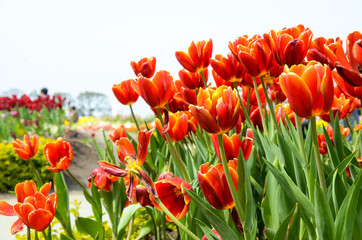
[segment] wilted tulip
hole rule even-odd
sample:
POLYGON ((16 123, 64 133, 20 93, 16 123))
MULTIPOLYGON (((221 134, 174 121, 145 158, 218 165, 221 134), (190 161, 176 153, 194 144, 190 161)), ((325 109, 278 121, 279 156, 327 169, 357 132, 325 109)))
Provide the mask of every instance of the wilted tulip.
POLYGON ((91 187, 92 181, 92 177, 93 179, 94 185, 99 189, 106 191, 110 191, 112 187, 112 183, 118 180, 119 178, 120 177, 113 176, 104 171, 101 167, 98 167, 94 169, 88 178, 88 187, 91 187))

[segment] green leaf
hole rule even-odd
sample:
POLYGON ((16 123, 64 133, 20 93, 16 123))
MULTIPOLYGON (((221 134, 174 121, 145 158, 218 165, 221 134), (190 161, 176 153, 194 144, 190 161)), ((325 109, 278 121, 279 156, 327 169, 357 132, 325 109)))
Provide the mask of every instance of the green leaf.
MULTIPOLYGON (((99 159, 103 159, 104 157, 104 152, 94 138, 92 138, 94 144, 98 155, 99 157, 99 159)), ((105 159, 104 159, 105 161, 107 160, 105 159)))
POLYGON ((63 234, 60 234, 60 240, 73 240, 73 239, 63 234))
POLYGON ((201 198, 195 193, 192 191, 186 190, 188 194, 201 211, 223 239, 241 239, 239 233, 234 232, 232 228, 226 223, 215 213, 216 211, 215 209, 211 207, 211 205, 201 198))
POLYGON ((78 217, 75 221, 76 226, 79 232, 84 233, 82 234, 87 234, 94 238, 95 240, 98 236, 98 239, 104 239, 104 231, 102 223, 100 223, 96 221, 89 218, 78 217))
POLYGON ((329 158, 330 158, 333 165, 335 167, 339 165, 340 161, 337 154, 336 150, 325 128, 323 126, 323 131, 327 146, 329 158))
POLYGON ((353 230, 355 221, 357 205, 361 188, 362 180, 362 171, 361 171, 355 181, 350 188, 339 210, 335 221, 336 235, 336 239, 348 239, 346 240, 352 239, 353 230))
POLYGON ((62 225, 64 229, 65 229, 67 233, 71 232, 71 226, 69 210, 69 195, 67 186, 62 172, 57 172, 59 173, 55 173, 54 182, 54 186, 55 192, 57 196, 57 202, 56 217, 62 225))
POLYGON ((142 206, 138 203, 136 204, 134 204, 130 205, 123 210, 123 212, 122 216, 120 220, 119 227, 119 232, 118 234, 122 233, 123 234, 130 221, 132 217, 138 209, 142 208, 142 206))
POLYGON ((333 125, 333 135, 334 145, 339 158, 341 161, 344 157, 343 146, 342 135, 340 131, 340 126, 338 117, 338 113, 337 111, 332 127, 333 125))
POLYGON ((334 221, 331 210, 330 209, 325 196, 317 181, 315 181, 315 192, 314 194, 315 198, 314 202, 316 214, 316 219, 317 233, 318 236, 320 240, 326 239, 324 240, 334 239, 335 228, 334 225, 334 221))
POLYGON ((274 230, 275 231, 277 230, 280 223, 278 210, 277 205, 278 207, 278 195, 277 193, 278 183, 276 179, 271 172, 268 172, 265 179, 265 193, 264 197, 261 202, 261 210, 263 221, 266 227, 274 230))
POLYGON ((92 177, 92 183, 91 187, 92 197, 94 201, 94 205, 91 207, 96 209, 93 209, 93 213, 94 213, 96 218, 98 222, 102 222, 102 203, 101 205, 100 195, 97 188, 94 183, 94 179, 92 177))
POLYGON ((154 225, 152 220, 147 221, 144 225, 143 223, 143 225, 141 229, 140 228, 140 233, 135 240, 139 240, 144 238, 145 237, 154 230, 154 225))
POLYGON ((288 143, 286 141, 281 135, 280 133, 277 133, 277 138, 280 154, 281 152, 281 158, 285 165, 287 172, 294 182, 296 182, 296 179, 294 165, 293 161, 292 152, 290 148, 288 143))
POLYGON ((288 215, 283 221, 279 227, 273 239, 275 240, 286 239, 287 239, 287 232, 289 224, 292 218, 297 214, 298 210, 298 204, 296 204, 296 205, 288 215))

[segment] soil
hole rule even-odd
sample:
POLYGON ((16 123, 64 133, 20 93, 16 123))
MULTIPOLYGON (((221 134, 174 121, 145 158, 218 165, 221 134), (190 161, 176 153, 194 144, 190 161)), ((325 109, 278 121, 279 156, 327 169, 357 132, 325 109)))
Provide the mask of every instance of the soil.
MULTIPOLYGON (((87 180, 92 171, 96 168, 99 167, 98 162, 100 160, 98 155, 95 149, 92 139, 92 133, 87 131, 80 131, 76 132, 71 132, 69 135, 70 137, 63 139, 70 143, 73 149, 73 161, 68 169, 73 176, 84 186, 87 187, 88 182, 87 180)), ((82 190, 78 184, 74 182, 68 174, 64 172, 65 179, 69 190, 72 191, 80 191, 82 190)), ((94 132, 95 136, 94 137, 98 144, 102 147, 104 146, 103 136, 101 131, 94 132)))

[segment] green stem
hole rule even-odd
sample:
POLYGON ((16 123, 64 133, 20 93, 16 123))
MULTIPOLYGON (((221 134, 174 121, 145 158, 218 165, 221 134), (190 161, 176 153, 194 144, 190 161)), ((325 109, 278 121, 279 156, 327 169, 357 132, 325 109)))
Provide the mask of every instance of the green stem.
POLYGON ((245 118, 248 125, 253 126, 253 125, 250 119, 248 112, 245 108, 244 104, 242 102, 242 98, 241 100, 240 94, 238 90, 237 82, 234 82, 234 87, 238 95, 240 105, 245 118))
POLYGON ((155 199, 157 203, 170 219, 181 229, 192 239, 197 240, 201 240, 198 237, 182 224, 179 220, 175 218, 171 212, 166 208, 159 198, 155 198, 155 199))
POLYGON ((233 199, 235 204, 235 207, 239 216, 241 221, 242 221, 243 226, 245 226, 245 214, 242 207, 241 203, 236 191, 230 172, 228 164, 226 157, 225 152, 223 141, 222 134, 218 134, 218 139, 220 151, 221 158, 222 164, 227 182, 233 199))
POLYGON ((133 110, 132 105, 128 105, 130 106, 131 113, 134 121, 138 130, 139 131, 140 131, 140 127, 139 126, 136 118, 133 110))
POLYGON ((271 112, 272 117, 275 127, 279 132, 281 131, 277 122, 274 109, 273 103, 272 101, 269 97, 267 93, 266 87, 265 84, 263 77, 264 76, 260 76, 260 78, 264 94, 268 105, 271 112))
POLYGON ((32 168, 34 173, 36 177, 36 179, 39 185, 42 186, 43 184, 43 182, 39 173, 35 167, 33 162, 32 159, 29 159, 29 160, 31 167, 32 168))
MULTIPOLYGON (((182 172, 185 180, 188 182, 190 182, 190 178, 186 169, 183 162, 182 161, 173 144, 168 133, 166 131, 165 135, 169 146, 172 154, 176 161, 179 168, 182 172)), ((158 118, 160 119, 162 126, 164 125, 161 112, 159 108, 157 108, 158 118)))
POLYGON ((128 240, 132 239, 131 238, 133 227, 134 221, 134 217, 133 215, 130 221, 128 232, 127 237, 126 239, 128 240))
MULTIPOLYGON (((299 143, 298 141, 299 148, 302 153, 302 155, 304 162, 303 170, 304 170, 306 181, 307 181, 309 197, 314 195, 310 192, 312 188, 311 189, 309 178, 309 171, 308 166, 309 164, 306 155, 304 147, 304 142, 302 128, 301 122, 301 118, 296 114, 295 113, 295 118, 297 129, 298 134, 299 138, 299 143)), ((315 200, 311 201, 314 202, 314 201, 315 200)))
POLYGON ((83 191, 87 191, 87 189, 73 176, 71 172, 67 169, 66 171, 68 174, 73 180, 74 181, 81 187, 83 191))
POLYGON ((246 107, 247 112, 250 112, 251 105, 250 102, 251 89, 252 88, 248 87, 248 91, 247 102, 247 109, 246 107))
POLYGON ((353 134, 353 128, 350 121, 348 117, 346 115, 345 120, 346 121, 348 128, 349 126, 351 137, 353 134))
POLYGON ((258 88, 255 77, 253 77, 253 83, 256 96, 259 109, 260 115, 262 120, 262 124, 263 126, 264 132, 268 132, 265 118, 261 102, 260 97, 258 90, 258 88))
POLYGON ((27 240, 31 240, 31 234, 30 229, 31 228, 27 227, 27 240))
POLYGON ((162 233, 162 239, 165 240, 167 239, 167 235, 166 232, 167 228, 166 225, 166 221, 165 214, 163 213, 162 212, 161 217, 160 221, 161 219, 162 233))
POLYGON ((52 240, 52 233, 51 235, 52 229, 51 231, 52 227, 51 229, 51 223, 48 228, 48 239, 51 240, 52 240))
POLYGON ((205 88, 207 88, 207 82, 205 77, 202 70, 201 72, 200 70, 200 74, 202 78, 203 83, 205 88))
POLYGON ((316 126, 316 119, 315 117, 311 117, 310 122, 311 120, 311 127, 313 142, 314 146, 314 150, 316 161, 317 169, 319 180, 320 186, 326 197, 327 195, 326 183, 325 181, 324 172, 322 162, 320 156, 319 148, 318 144, 316 126))
POLYGON ((48 240, 49 239, 47 234, 46 234, 45 230, 41 232, 43 233, 42 234, 45 240, 48 240))

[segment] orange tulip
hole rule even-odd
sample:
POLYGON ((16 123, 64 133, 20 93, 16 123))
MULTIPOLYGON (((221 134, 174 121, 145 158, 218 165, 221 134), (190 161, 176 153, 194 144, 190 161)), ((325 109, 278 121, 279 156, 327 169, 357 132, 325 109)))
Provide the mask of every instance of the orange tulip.
POLYGON ((355 131, 360 130, 362 130, 362 122, 360 123, 354 127, 354 129, 355 131))
POLYGON ((160 120, 158 119, 155 120, 156 126, 162 137, 166 140, 165 132, 166 133, 167 132, 169 134, 171 141, 177 142, 183 140, 186 135, 187 135, 188 129, 188 117, 185 113, 181 112, 178 112, 174 114, 172 113, 166 113, 169 115, 168 120, 169 121, 165 121, 167 119, 164 119, 165 122, 165 126, 162 126, 160 120))
POLYGON ((233 56, 232 53, 228 53, 226 58, 219 54, 215 56, 215 60, 213 59, 210 60, 211 65, 216 74, 218 75, 224 80, 228 82, 241 82, 245 73, 245 71, 241 64, 237 61, 239 60, 233 56))
POLYGON ((112 90, 117 99, 121 104, 126 105, 130 105, 136 102, 139 96, 133 89, 131 86, 131 82, 135 80, 131 79, 130 79, 128 80, 123 81, 119 84, 114 84, 112 88, 112 90))
MULTIPOLYGON (((319 148, 320 153, 323 155, 327 154, 328 152, 327 144, 323 133, 318 133, 317 136, 319 148)), ((325 128, 328 135, 334 146, 333 133, 333 129, 330 125, 326 125, 326 127, 325 128)), ((340 124, 340 130, 343 136, 346 137, 349 135, 350 131, 350 129, 348 128, 343 128, 340 124)))
MULTIPOLYGON (((36 194, 38 195, 47 196, 51 188, 51 183, 47 183, 42 186, 38 192, 38 190, 34 181, 30 180, 31 181, 27 181, 20 183, 18 183, 15 187, 15 191, 18 203, 24 203, 25 199, 29 198, 34 198, 36 194)), ((10 205, 10 204, 5 201, 0 201, 0 215, 10 216, 14 216, 18 215, 14 208, 15 206, 10 205)), ((15 234, 21 231, 22 231, 24 223, 20 217, 17 221, 15 221, 11 227, 11 234, 15 234)), ((41 219, 38 224, 34 224, 38 227, 46 222, 46 219, 41 219)), ((35 220, 33 216, 32 221, 35 220)))
POLYGON ((27 135, 24 135, 24 140, 22 141, 19 139, 14 140, 12 143, 13 146, 15 151, 19 156, 21 158, 26 161, 33 157, 37 152, 38 150, 38 136, 36 135, 32 136, 32 142, 27 135))
POLYGON ((121 138, 123 137, 127 137, 126 130, 125 131, 125 127, 123 124, 121 125, 117 128, 116 127, 113 131, 113 133, 109 134, 110 139, 114 142, 115 142, 121 138))
MULTIPOLYGON (((250 40, 249 39, 247 35, 244 35, 237 38, 232 42, 229 42, 228 46, 231 52, 235 58, 236 59, 238 59, 238 51, 239 53, 238 46, 240 45, 244 46, 248 46, 250 40)), ((256 38, 256 36, 255 35, 252 39, 256 38)))
MULTIPOLYGON (((169 178, 165 179, 155 182, 155 187, 158 193, 158 197, 168 210, 172 213, 175 218, 179 220, 183 218, 186 214, 189 208, 190 203, 191 199, 189 195, 186 193, 185 188, 188 190, 193 191, 193 190, 190 184, 184 180, 178 177, 169 178)), ((158 210, 162 211, 162 210, 155 200, 152 194, 150 197, 154 205, 158 210)), ((172 221, 167 215, 166 217, 167 221, 172 222, 172 221)))
POLYGON ((210 88, 204 90, 200 88, 197 98, 198 106, 190 105, 190 110, 193 116, 197 121, 200 126, 206 131, 210 133, 216 134, 225 133, 229 131, 234 128, 238 120, 240 112, 240 105, 236 91, 226 86, 222 86, 214 90, 210 88))
MULTIPOLYGON (((252 129, 248 129, 245 137, 242 142, 237 134, 233 134, 230 138, 225 134, 223 134, 223 145, 225 150, 226 158, 227 160, 231 160, 235 158, 238 158, 240 150, 242 151, 245 160, 247 160, 251 152, 253 144, 253 133, 252 129)), ((216 154, 218 157, 221 162, 220 148, 219 147, 218 137, 216 134, 212 134, 211 137, 216 154)))
POLYGON ((132 67, 135 74, 137 77, 140 73, 143 77, 147 78, 151 78, 154 75, 156 66, 156 58, 154 57, 150 57, 152 58, 142 58, 139 62, 131 61, 131 67, 132 67))
MULTIPOLYGON (((247 101, 248 96, 249 92, 249 88, 250 90, 250 98, 249 96, 250 104, 253 106, 258 106, 257 100, 256 93, 254 88, 250 88, 243 86, 242 89, 242 96, 243 100, 247 101)), ((264 107, 266 104, 266 100, 264 92, 261 84, 259 84, 258 87, 258 92, 260 97, 261 103, 264 107)))
MULTIPOLYGON (((337 112, 338 114, 338 116, 339 120, 340 120, 351 114, 354 110, 356 106, 357 101, 353 101, 356 99, 346 99, 345 95, 343 94, 342 93, 339 97, 335 96, 334 95, 334 99, 331 110, 332 110, 333 116, 334 117, 336 117, 337 112)), ((331 122, 330 118, 329 113, 325 113, 325 114, 320 115, 320 118, 324 120, 324 121, 331 122)))
POLYGON ((97 188, 106 191, 110 191, 112 187, 112 183, 118 180, 119 178, 120 177, 113 176, 105 172, 101 167, 98 167, 94 169, 88 178, 88 187, 91 187, 92 182, 92 178, 93 178, 94 184, 97 188))
POLYGON ((281 74, 280 79, 280 84, 283 91, 287 97, 291 108, 298 116, 308 118, 321 115, 328 112, 332 106, 334 93, 333 85, 333 81, 330 69, 327 65, 324 66, 314 61, 310 61, 307 66, 301 64, 292 66, 289 70, 286 68, 284 73, 281 74))
MULTIPOLYGON (((180 70, 178 74, 180 79, 183 83, 185 87, 191 90, 194 90, 200 88, 204 88, 208 86, 204 86, 204 84, 200 73, 198 72, 190 72, 183 69, 184 70, 180 70)), ((204 69, 203 72, 206 81, 207 83, 208 77, 208 69, 204 69)))
POLYGON ((213 44, 211 39, 208 41, 200 41, 196 43, 192 42, 188 49, 188 54, 182 51, 176 51, 175 55, 180 64, 187 70, 191 72, 197 72, 204 71, 208 67, 212 53, 213 44))
POLYGON ((245 69, 247 73, 254 77, 262 76, 267 74, 273 65, 273 58, 272 53, 270 49, 266 43, 264 39, 258 38, 249 43, 248 46, 239 45, 237 46, 238 52, 238 57, 240 62, 245 69))
MULTIPOLYGON (((234 85, 233 82, 230 82, 226 81, 222 78, 213 70, 212 71, 212 75, 214 80, 216 84, 216 86, 217 88, 224 85, 224 86, 231 87, 233 89, 234 89, 234 85)), ((238 81, 237 85, 240 86, 240 84, 238 81)))
POLYGON ((66 170, 70 165, 72 163, 73 157, 73 150, 71 145, 60 137, 56 140, 56 142, 47 143, 44 147, 43 152, 44 150, 44 154, 51 166, 46 166, 49 171, 54 172, 58 172, 66 170))
POLYGON ((335 63, 338 73, 346 82, 352 86, 357 87, 362 87, 362 75, 361 71, 362 61, 362 33, 355 31, 347 36, 347 54, 349 61, 347 61, 345 57, 338 58, 336 63, 335 63))
MULTIPOLYGON (((276 109, 275 111, 277 123, 281 122, 279 121, 281 120, 283 124, 287 126, 285 120, 286 116, 288 117, 294 126, 296 126, 295 118, 295 114, 294 113, 291 109, 289 104, 285 106, 281 104, 277 104, 279 105, 276 105, 276 109)), ((301 123, 304 119, 305 118, 301 118, 301 123)))
MULTIPOLYGON (((233 207, 234 203, 225 175, 224 170, 221 163, 220 163, 215 166, 206 163, 201 165, 200 170, 198 173, 198 180, 202 191, 206 199, 214 208, 219 209, 229 209, 233 207)), ((229 169, 234 185, 235 189, 237 189, 238 180, 238 176, 236 171, 237 167, 237 159, 228 162, 229 169)))
POLYGON ((103 170, 109 174, 115 176, 120 177, 124 177, 128 176, 129 180, 127 186, 127 193, 129 201, 131 202, 133 201, 132 194, 133 188, 134 190, 135 174, 139 177, 148 190, 152 195, 157 196, 157 192, 155 190, 153 181, 150 178, 144 171, 141 167, 146 159, 147 155, 147 150, 150 139, 151 138, 152 130, 148 132, 142 131, 138 132, 138 142, 137 153, 131 141, 127 138, 122 138, 116 142, 118 149, 118 156, 121 161, 126 167, 125 169, 113 164, 109 163, 105 161, 99 161, 98 163, 103 170))
POLYGON ((335 69, 332 73, 333 78, 337 84, 340 91, 344 93, 345 95, 349 97, 353 97, 357 98, 362 99, 362 87, 355 87, 351 85, 347 82, 340 76, 336 70, 335 69))
POLYGON ((272 51, 274 55, 274 57, 278 64, 282 66, 286 65, 290 66, 302 63, 307 53, 312 37, 312 31, 302 25, 297 25, 299 26, 288 28, 284 28, 278 32, 272 30, 267 34, 263 34, 264 38, 272 51))
POLYGON ((146 102, 150 107, 155 108, 161 108, 169 102, 172 98, 174 92, 173 79, 171 75, 166 71, 162 70, 157 72, 151 81, 150 79, 146 78, 141 75, 138 76, 137 82, 130 82, 133 88, 146 102))
POLYGON ((277 104, 285 101, 287 97, 285 95, 282 90, 280 86, 280 83, 279 78, 275 78, 272 84, 269 84, 270 93, 272 101, 277 104))
POLYGON ((324 65, 325 64, 327 64, 332 70, 335 66, 335 60, 336 62, 338 56, 343 55, 344 57, 344 52, 342 46, 342 42, 343 41, 338 38, 335 39, 337 40, 331 39, 325 39, 324 37, 320 37, 313 40, 310 45, 310 49, 308 51, 306 56, 307 56, 308 61, 310 61, 314 60, 319 62, 324 65))

